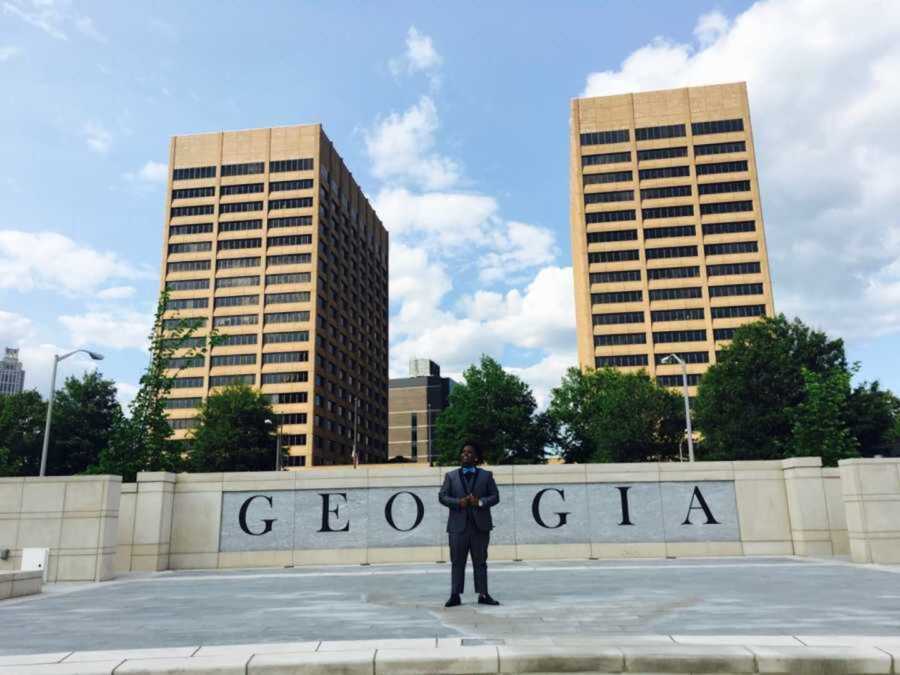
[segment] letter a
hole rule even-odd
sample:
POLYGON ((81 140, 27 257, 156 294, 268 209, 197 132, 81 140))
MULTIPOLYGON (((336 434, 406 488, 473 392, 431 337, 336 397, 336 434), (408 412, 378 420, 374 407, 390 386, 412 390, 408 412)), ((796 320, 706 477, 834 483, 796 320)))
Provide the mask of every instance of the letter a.
POLYGON ((683 525, 688 525, 692 524, 690 520, 691 511, 695 509, 702 509, 707 519, 706 524, 720 524, 713 516, 698 486, 695 486, 687 514, 683 525), (699 506, 694 506, 695 499, 699 502, 699 506))

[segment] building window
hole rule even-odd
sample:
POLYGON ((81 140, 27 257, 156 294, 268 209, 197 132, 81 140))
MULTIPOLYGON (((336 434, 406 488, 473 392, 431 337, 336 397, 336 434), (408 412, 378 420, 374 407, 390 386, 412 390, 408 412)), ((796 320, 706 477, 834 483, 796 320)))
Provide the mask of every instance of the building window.
POLYGON ((687 146, 652 149, 637 150, 638 161, 647 161, 685 157, 687 156, 687 146))
POLYGON ((686 267, 676 267, 648 269, 648 279, 652 280, 673 279, 699 277, 699 266, 688 266, 686 267))
POLYGON ((240 258, 222 258, 217 260, 217 269, 224 269, 245 268, 256 267, 260 265, 260 257, 242 257, 240 258))
POLYGON ((203 385, 203 377, 180 377, 172 379, 172 385, 174 389, 191 388, 201 388, 203 385))
POLYGON ((697 246, 675 246, 671 247, 647 248, 645 254, 647 260, 689 257, 696 257, 698 252, 697 246))
POLYGON ((307 272, 301 273, 271 274, 266 274, 266 285, 279 285, 288 284, 307 283, 311 281, 311 274, 307 272))
POLYGON ((311 197, 305 197, 303 198, 295 198, 270 200, 269 205, 269 210, 274 210, 298 208, 307 208, 312 207, 313 201, 311 197))
POLYGON ((297 312, 286 312, 266 313, 264 319, 265 324, 287 323, 296 322, 304 322, 309 321, 309 311, 299 311, 297 312))
POLYGON ((749 211, 753 211, 753 204, 751 200, 745 201, 719 202, 700 204, 700 211, 702 215, 749 211))
POLYGON ((588 253, 588 258, 589 264, 629 261, 639 260, 639 250, 621 250, 619 251, 612 251, 592 252, 588 253))
POLYGON ((703 156, 715 154, 720 154, 740 152, 746 151, 746 145, 745 141, 732 142, 707 144, 694 145, 694 152, 695 156, 703 156))
POLYGON ((709 223, 704 223, 702 227, 704 235, 712 235, 751 232, 755 231, 755 221, 737 221, 735 222, 709 223))
POLYGON ((728 193, 750 191, 750 180, 740 180, 738 181, 733 181, 713 183, 702 183, 698 185, 699 195, 719 194, 728 193))
POLYGON ((298 180, 278 181, 270 182, 270 192, 283 191, 300 190, 313 189, 313 179, 300 179, 298 180))
POLYGON ((702 298, 702 291, 700 287, 683 287, 681 288, 653 289, 649 290, 649 299, 652 301, 662 301, 682 299, 693 299, 702 298))
POLYGON ((257 335, 255 334, 219 335, 216 345, 218 347, 233 346, 244 346, 257 344, 257 335))
POLYGON ((592 319, 593 325, 612 325, 636 323, 643 323, 645 320, 644 312, 639 311, 637 312, 627 312, 613 313, 593 314, 592 319))
POLYGON ((685 205, 681 206, 667 206, 642 209, 642 215, 643 219, 656 219, 682 217, 693 216, 694 214, 693 205, 685 205))
POLYGON ((278 420, 281 425, 288 425, 307 424, 307 413, 283 413, 278 415, 278 420))
POLYGON ((714 244, 706 244, 704 248, 706 256, 713 256, 731 254, 749 253, 758 251, 758 245, 756 241, 746 241, 742 242, 729 242, 714 244))
POLYGON ((305 362, 309 360, 307 351, 292 351, 288 352, 281 352, 263 353, 263 365, 288 363, 305 362))
POLYGON ((270 172, 273 173, 297 171, 308 171, 313 169, 313 159, 303 158, 305 159, 298 159, 278 160, 270 161, 270 172))
POLYGON ((592 212, 586 214, 586 224, 590 224, 610 222, 627 221, 631 221, 636 219, 636 214, 635 210, 623 210, 619 211, 610 211, 592 212))
POLYGON ((280 393, 268 394, 266 395, 272 404, 291 404, 304 403, 308 402, 308 392, 286 392, 284 393, 280 393))
POLYGON ((222 277, 216 279, 216 288, 229 288, 255 286, 259 285, 260 281, 260 277, 257 274, 252 276, 222 277))
POLYGON ((204 366, 204 356, 198 356, 196 357, 177 357, 166 359, 165 367, 168 369, 178 369, 199 368, 204 366))
POLYGON ((686 136, 686 128, 684 124, 670 125, 639 128, 635 129, 635 136, 637 141, 656 140, 686 136))
POLYGON ((221 196, 240 195, 260 193, 264 192, 264 187, 263 183, 253 183, 251 184, 225 185, 221 185, 221 196))
POLYGON ((581 145, 598 145, 628 142, 630 139, 629 130, 620 130, 580 133, 580 141, 581 145))
POLYGON ((169 229, 169 236, 182 236, 187 235, 211 233, 213 228, 212 223, 196 223, 198 224, 178 225, 172 225, 169 229))
POLYGON ((272 255, 267 257, 267 266, 287 265, 296 264, 305 264, 311 262, 311 254, 307 253, 301 254, 272 255))
POLYGON ((759 262, 748 262, 746 263, 736 263, 709 265, 707 267, 707 276, 711 277, 715 276, 740 275, 745 274, 755 274, 761 272, 761 267, 759 262))
POLYGON ((605 203, 627 201, 632 201, 634 198, 634 190, 622 190, 620 191, 584 193, 584 204, 605 203))
POLYGON ((641 199, 645 200, 691 196, 692 192, 691 186, 676 186, 653 188, 645 188, 640 191, 641 199))
MULTIPOLYGON (((303 446, 307 444, 307 434, 282 434, 282 446, 286 448, 292 447, 303 446)), ((285 458, 288 463, 287 466, 305 466, 306 456, 289 455, 285 458)))
POLYGON ((188 309, 200 309, 208 307, 208 298, 185 298, 183 299, 169 299, 166 305, 166 310, 170 311, 188 309))
POLYGON ((677 309, 657 310, 651 311, 651 321, 655 323, 660 322, 704 320, 704 308, 683 308, 677 309))
POLYGON ((653 332, 653 337, 654 343, 692 342, 705 342, 707 334, 705 330, 693 329, 695 330, 665 331, 653 332))
POLYGON ((222 165, 222 177, 248 175, 264 173, 264 162, 254 162, 250 163, 222 165))
POLYGON ((258 305, 259 301, 259 296, 255 294, 251 295, 244 295, 230 296, 216 297, 214 305, 216 308, 225 307, 247 306, 254 305, 258 305))
POLYGON ((262 374, 262 385, 273 384, 299 383, 308 381, 308 373, 304 371, 297 371, 293 372, 265 373, 262 374))
POLYGON ((255 325, 258 323, 258 316, 255 314, 249 314, 245 315, 225 316, 213 317, 213 328, 238 326, 255 325))
POLYGON ((209 288, 209 279, 194 279, 190 280, 166 281, 166 290, 171 291, 180 291, 201 290, 209 288))
POLYGON ((699 135, 723 133, 740 132, 744 130, 743 119, 730 119, 728 120, 723 120, 692 123, 692 132, 694 136, 699 135))
POLYGON ((289 331, 285 332, 272 332, 263 334, 263 345, 274 344, 280 344, 300 342, 307 342, 309 339, 309 331, 289 331))
POLYGON ((308 226, 312 224, 312 216, 290 216, 292 217, 274 218, 268 218, 268 229, 301 226, 308 226))
POLYGON ((698 164, 696 167, 696 172, 698 176, 703 175, 710 175, 724 173, 746 172, 748 169, 748 162, 745 160, 735 160, 737 161, 720 162, 716 163, 698 164))
POLYGON ((233 366, 254 365, 256 362, 256 354, 235 354, 231 355, 211 356, 211 367, 233 366))
POLYGON ((628 182, 633 180, 633 171, 616 171, 618 172, 592 173, 583 174, 583 185, 614 183, 621 182, 628 182))
POLYGON ((171 198, 173 201, 179 199, 188 199, 210 197, 215 195, 215 187, 199 187, 197 188, 173 189, 171 198))
POLYGON ((236 250, 257 248, 261 248, 261 238, 248 238, 244 239, 226 239, 218 241, 218 250, 236 250))
POLYGON ((173 181, 202 179, 207 178, 212 178, 216 176, 216 167, 214 166, 204 167, 176 168, 173 172, 173 181))
POLYGON ((199 420, 196 418, 185 418, 183 419, 168 419, 169 425, 173 430, 188 429, 196 428, 199 424, 199 420))
POLYGON ((765 309, 764 305, 748 305, 746 306, 715 307, 711 308, 711 315, 713 319, 732 318, 741 318, 748 317, 765 316, 765 309))
POLYGON ((255 201, 251 202, 219 203, 219 214, 230 213, 249 212, 262 210, 262 201, 255 201))
MULTIPOLYGON (((709 353, 706 351, 696 351, 692 352, 680 352, 675 354, 688 364, 709 363, 709 353)), ((669 365, 667 364, 662 364, 663 360, 672 355, 668 353, 658 353, 654 355, 656 365, 669 365)))
POLYGON ((163 322, 163 328, 166 330, 171 330, 175 329, 179 330, 194 329, 198 329, 206 326, 207 322, 207 319, 203 317, 194 317, 192 318, 179 318, 165 319, 163 322))
POLYGON ((592 304, 608 304, 628 302, 640 302, 642 299, 642 291, 617 291, 619 292, 597 293, 592 293, 591 298, 592 304))
POLYGON ((590 273, 589 278, 590 284, 618 283, 620 282, 641 281, 641 274, 640 270, 627 270, 625 271, 601 272, 590 273))
POLYGON ((623 334, 612 334, 594 335, 594 342, 595 346, 610 346, 636 344, 646 344, 646 333, 625 333, 623 334))
POLYGON ((689 166, 674 166, 672 167, 664 167, 639 170, 639 179, 644 180, 663 179, 679 177, 685 177, 690 176, 690 170, 689 166))
MULTIPOLYGON (((656 377, 657 384, 664 387, 679 387, 683 386, 683 376, 680 374, 676 375, 661 375, 656 377)), ((699 384, 701 374, 687 374, 687 386, 695 386, 699 384)))
POLYGON ((714 341, 728 340, 732 340, 735 334, 736 328, 715 328, 714 331, 714 341))
POLYGON ((204 215, 208 215, 213 214, 214 210, 213 205, 198 205, 194 206, 172 207, 170 211, 170 217, 180 217, 204 215))
POLYGON ((211 242, 205 241, 207 242, 191 242, 185 243, 169 244, 168 249, 169 254, 189 253, 200 252, 207 252, 211 250, 211 242))
POLYGON ((202 401, 202 397, 188 397, 186 398, 169 398, 164 400, 164 407, 168 409, 189 409, 198 407, 202 401))
POLYGON ((609 164, 631 162, 631 151, 626 152, 604 153, 600 154, 582 155, 582 166, 589 166, 609 164))
POLYGON ((612 231, 587 232, 587 240, 588 244, 595 243, 637 240, 637 230, 616 230, 612 231))
POLYGON ((645 239, 655 239, 694 236, 696 235, 695 225, 684 225, 682 226, 671 226, 655 228, 647 228, 643 231, 645 239))
POLYGON ((306 302, 310 301, 310 293, 306 291, 301 292, 267 293, 265 297, 265 305, 284 304, 306 302))
POLYGON ((268 237, 267 242, 268 247, 292 246, 309 245, 312 243, 312 236, 305 234, 303 235, 273 236, 268 237))
POLYGON ((758 295, 763 293, 763 285, 760 283, 750 283, 746 284, 737 284, 714 286, 709 286, 709 291, 710 297, 720 297, 750 295, 758 295))
POLYGON ((608 367, 629 367, 644 366, 648 365, 648 358, 646 354, 638 354, 634 355, 623 355, 601 356, 595 357, 595 365, 597 368, 608 367))
POLYGON ((247 385, 251 386, 255 385, 256 378, 254 374, 238 374, 236 375, 215 375, 209 377, 209 387, 229 386, 242 385, 247 385))

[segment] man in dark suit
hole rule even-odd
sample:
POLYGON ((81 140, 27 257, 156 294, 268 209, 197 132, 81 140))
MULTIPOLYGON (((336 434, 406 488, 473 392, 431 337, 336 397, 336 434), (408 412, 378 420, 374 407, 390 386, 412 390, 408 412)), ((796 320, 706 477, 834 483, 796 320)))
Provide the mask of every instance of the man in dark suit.
POLYGON ((487 577, 487 556, 490 534, 493 526, 490 509, 499 502, 499 493, 491 472, 476 467, 481 460, 481 452, 476 443, 467 442, 462 449, 460 456, 461 468, 446 473, 438 500, 449 509, 447 530, 449 535, 449 544, 452 567, 451 576, 451 595, 444 607, 453 607, 461 604, 460 596, 463 592, 467 557, 471 555, 474 571, 475 589, 479 596, 478 603, 488 605, 500 605, 488 594, 487 577))

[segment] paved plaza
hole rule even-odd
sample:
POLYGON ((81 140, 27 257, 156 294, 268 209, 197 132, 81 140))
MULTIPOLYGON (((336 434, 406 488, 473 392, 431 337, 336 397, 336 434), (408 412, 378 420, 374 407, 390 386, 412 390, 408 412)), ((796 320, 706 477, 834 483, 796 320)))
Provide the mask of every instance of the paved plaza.
MULTIPOLYGON (((833 559, 766 558, 491 563, 491 591, 504 605, 494 608, 478 607, 468 593, 461 608, 443 609, 449 586, 448 564, 361 566, 255 570, 171 572, 129 575, 101 584, 58 584, 47 586, 43 595, 0 603, 0 654, 7 654, 277 642, 427 638, 501 638, 668 634, 675 635, 900 635, 900 567, 860 566, 833 559)), ((471 591, 471 568, 466 583, 471 591)))

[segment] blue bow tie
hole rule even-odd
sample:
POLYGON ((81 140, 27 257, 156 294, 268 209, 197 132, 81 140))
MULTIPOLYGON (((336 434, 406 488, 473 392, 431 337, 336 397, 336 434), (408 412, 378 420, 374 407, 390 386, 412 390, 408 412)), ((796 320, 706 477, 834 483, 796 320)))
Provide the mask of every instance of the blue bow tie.
POLYGON ((473 474, 477 471, 475 467, 464 467, 463 466, 462 471, 464 475, 473 474))

